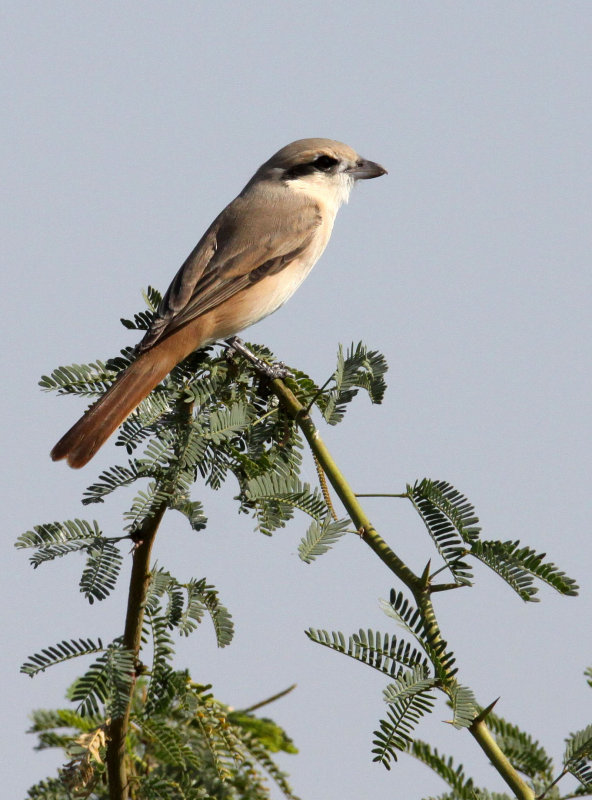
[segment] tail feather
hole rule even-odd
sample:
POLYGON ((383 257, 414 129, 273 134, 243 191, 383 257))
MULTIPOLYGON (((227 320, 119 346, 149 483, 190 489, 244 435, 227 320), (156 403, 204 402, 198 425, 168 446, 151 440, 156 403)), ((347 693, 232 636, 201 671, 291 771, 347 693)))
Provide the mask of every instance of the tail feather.
POLYGON ((109 389, 58 442, 51 451, 51 458, 55 461, 65 458, 71 467, 79 468, 85 465, 118 427, 137 406, 164 378, 179 361, 179 354, 168 348, 161 348, 157 346, 141 355, 123 372, 109 389))

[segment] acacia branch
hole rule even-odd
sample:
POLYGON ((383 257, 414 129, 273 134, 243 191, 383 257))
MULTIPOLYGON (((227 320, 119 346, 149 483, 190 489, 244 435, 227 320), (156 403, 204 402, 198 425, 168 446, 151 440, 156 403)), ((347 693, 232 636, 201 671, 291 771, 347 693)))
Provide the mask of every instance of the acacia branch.
POLYGON ((534 800, 535 794, 531 788, 524 782, 500 748, 484 720, 478 717, 470 726, 469 730, 494 767, 519 800, 534 800))
MULTIPOLYGON (((429 574, 419 577, 398 557, 377 532, 366 515, 358 499, 338 467, 323 441, 306 408, 299 401, 283 380, 277 378, 271 381, 271 387, 283 406, 302 431, 314 455, 354 523, 363 540, 398 578, 405 584, 412 593, 420 611, 430 642, 435 643, 442 639, 431 601, 431 588, 429 582, 429 574)), ((468 729, 494 767, 519 800, 534 800, 535 794, 522 779, 498 745, 483 719, 478 717, 468 729)))
POLYGON ((420 580, 394 552, 377 532, 323 441, 307 410, 281 379, 274 379, 271 383, 272 389, 288 413, 297 423, 309 444, 315 458, 322 468, 333 488, 343 504, 362 539, 400 580, 410 587, 419 587, 420 580))
MULTIPOLYGON (((152 516, 147 517, 139 528, 134 534, 133 538, 136 543, 133 554, 133 560, 128 593, 128 599, 123 642, 123 647, 133 652, 137 667, 140 648, 146 596, 150 583, 150 564, 152 548, 158 528, 166 509, 166 502, 161 502, 155 508, 152 516)), ((108 743, 106 757, 110 800, 126 800, 129 796, 129 778, 125 756, 126 746, 126 738, 129 726, 130 711, 137 673, 137 669, 134 678, 130 683, 129 695, 125 713, 110 723, 108 730, 108 743)))
MULTIPOLYGON (((106 756, 110 800, 129 800, 130 784, 126 760, 126 740, 129 727, 130 714, 135 686, 140 666, 139 656, 144 618, 146 599, 151 580, 150 569, 152 549, 157 532, 168 505, 167 499, 154 503, 152 511, 130 537, 135 543, 128 595, 128 601, 122 646, 134 653, 135 673, 130 685, 129 694, 125 712, 122 717, 112 721, 108 729, 109 740, 106 756)), ((193 403, 179 402, 178 411, 182 419, 189 420, 192 412, 193 403)))

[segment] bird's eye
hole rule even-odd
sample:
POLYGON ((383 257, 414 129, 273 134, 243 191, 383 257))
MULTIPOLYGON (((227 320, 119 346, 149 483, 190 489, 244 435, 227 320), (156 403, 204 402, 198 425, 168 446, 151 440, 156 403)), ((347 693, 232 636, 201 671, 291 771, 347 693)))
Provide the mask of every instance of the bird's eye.
POLYGON ((326 155, 322 155, 315 159, 313 163, 315 168, 321 171, 327 171, 331 169, 334 165, 338 163, 338 160, 330 156, 326 155))
POLYGON ((282 177, 283 180, 293 180, 302 178, 311 175, 316 172, 321 172, 328 173, 335 165, 339 163, 339 160, 328 155, 320 155, 313 160, 297 164, 287 169, 282 177))

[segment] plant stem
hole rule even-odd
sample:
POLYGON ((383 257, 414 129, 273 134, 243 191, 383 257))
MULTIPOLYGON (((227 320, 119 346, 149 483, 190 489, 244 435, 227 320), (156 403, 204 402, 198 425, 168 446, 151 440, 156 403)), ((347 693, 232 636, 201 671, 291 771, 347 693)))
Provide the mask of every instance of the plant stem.
MULTIPOLYGON (((166 509, 166 503, 162 502, 156 507, 152 516, 146 518, 140 528, 134 534, 134 539, 137 543, 134 552, 128 595, 128 600, 123 641, 123 646, 133 652, 136 660, 140 650, 145 601, 150 581, 150 565, 151 551, 158 528, 166 509)), ((109 726, 108 733, 109 738, 106 757, 110 800, 126 800, 129 796, 129 779, 125 757, 127 732, 129 727, 130 712, 135 683, 135 679, 131 684, 127 707, 123 716, 112 721, 109 726)))
POLYGON ((296 422, 307 440, 314 455, 349 514, 362 539, 402 582, 411 587, 418 587, 421 581, 391 549, 374 528, 350 486, 336 464, 306 409, 282 380, 276 379, 271 382, 272 388, 289 414, 296 422))
MULTIPOLYGON (((542 793, 537 796, 537 800, 542 800, 548 793, 569 771, 567 768, 564 768, 550 784, 546 788, 542 793)), ((569 794, 563 796, 563 800, 567 798, 578 796, 575 794, 569 794)))
POLYGON ((278 700, 285 696, 291 692, 295 689, 297 684, 293 684, 287 688, 267 698, 252 705, 245 709, 242 709, 242 713, 251 713, 256 710, 262 707, 278 700))
POLYGON ((503 752, 499 747, 493 736, 487 727, 484 720, 477 718, 470 727, 469 730, 479 745, 485 753, 493 766, 513 792, 518 800, 534 800, 535 794, 531 788, 525 783, 517 772, 512 766, 503 752))
POLYGON ((406 491, 405 493, 356 493, 356 497, 367 498, 396 498, 401 499, 410 497, 406 491))
MULTIPOLYGON (((430 642, 435 643, 442 638, 431 601, 431 589, 427 570, 423 579, 411 571, 387 545, 374 528, 360 505, 358 498, 345 479, 323 441, 307 410, 280 378, 271 382, 272 389, 291 417, 295 420, 305 437, 316 459, 324 471, 359 532, 362 539, 409 589, 417 602, 430 642)), ((534 800, 534 793, 518 774, 498 745, 483 719, 477 718, 468 729, 498 772, 519 800, 534 800)), ((403 497, 407 495, 388 495, 403 497)))

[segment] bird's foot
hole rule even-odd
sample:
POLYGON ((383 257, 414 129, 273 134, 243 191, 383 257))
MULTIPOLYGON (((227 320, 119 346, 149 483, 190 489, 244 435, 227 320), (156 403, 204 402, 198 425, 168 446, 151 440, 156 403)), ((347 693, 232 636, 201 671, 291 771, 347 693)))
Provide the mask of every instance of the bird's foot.
POLYGON ((230 358, 234 353, 238 353, 244 357, 253 364, 257 372, 270 379, 282 379, 291 376, 292 374, 283 362, 279 362, 272 364, 265 362, 251 351, 239 337, 233 336, 226 340, 227 349, 226 353, 230 358))

